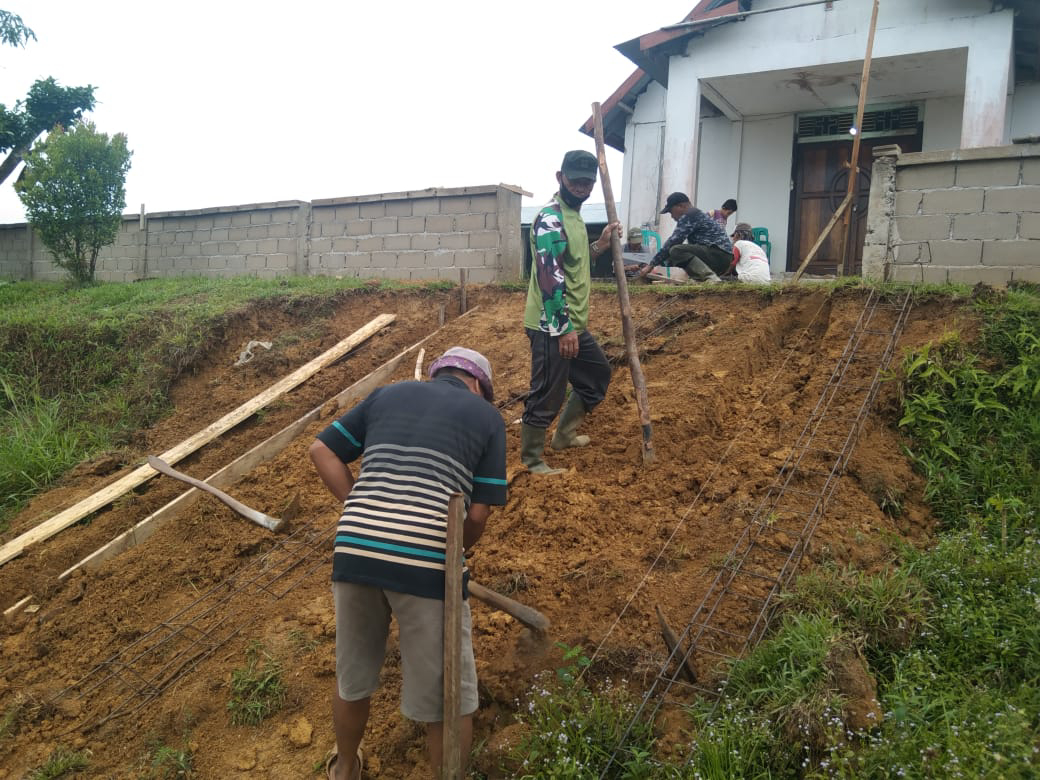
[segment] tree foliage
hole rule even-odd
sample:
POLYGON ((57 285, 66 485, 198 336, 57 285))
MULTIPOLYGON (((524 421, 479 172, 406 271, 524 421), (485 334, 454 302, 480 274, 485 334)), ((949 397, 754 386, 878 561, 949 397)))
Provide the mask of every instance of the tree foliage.
POLYGON ((35 33, 24 24, 20 16, 4 10, 0 10, 0 43, 15 46, 23 46, 31 39, 36 40, 35 33))
MULTIPOLYGON (((25 100, 18 100, 11 110, 0 103, 0 153, 7 152, 7 156, 0 162, 0 183, 6 180, 15 170, 34 141, 42 134, 59 125, 68 126, 82 118, 83 112, 92 110, 95 104, 94 87, 90 85, 83 87, 60 87, 53 77, 34 82, 25 100)), ((36 41, 36 34, 25 25, 20 16, 0 9, 0 44, 23 46, 31 39, 36 41)))
POLYGON ((68 132, 59 126, 25 155, 26 169, 14 186, 26 210, 28 219, 54 257, 56 264, 67 271, 76 283, 90 283, 94 278, 97 258, 100 248, 115 241, 125 203, 125 178, 130 166, 130 155, 125 134, 108 135, 98 132, 93 124, 79 121, 68 132))

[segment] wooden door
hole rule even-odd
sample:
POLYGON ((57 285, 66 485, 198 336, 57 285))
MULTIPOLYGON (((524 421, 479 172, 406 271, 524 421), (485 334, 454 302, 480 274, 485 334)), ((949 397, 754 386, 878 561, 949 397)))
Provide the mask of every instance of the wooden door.
MULTIPOLYGON (((794 163, 794 189, 792 201, 791 235, 789 239, 788 270, 796 270, 846 196, 852 141, 848 140, 796 144, 794 163)), ((868 139, 861 140, 854 197, 851 207, 852 230, 843 257, 839 257, 842 240, 843 220, 838 222, 805 271, 811 274, 837 274, 858 275, 861 270, 873 151, 874 147, 898 143, 904 151, 920 151, 920 133, 914 135, 868 139)))

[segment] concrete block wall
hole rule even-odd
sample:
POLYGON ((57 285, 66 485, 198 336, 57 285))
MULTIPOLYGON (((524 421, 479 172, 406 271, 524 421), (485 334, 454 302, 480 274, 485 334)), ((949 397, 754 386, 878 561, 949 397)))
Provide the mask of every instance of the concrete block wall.
MULTIPOLYGON (((268 277, 311 274, 400 279, 459 279, 460 269, 466 269, 468 281, 475 283, 521 278, 523 258, 520 232, 521 190, 505 184, 479 187, 443 188, 313 201, 285 201, 185 211, 164 212, 124 218, 115 242, 100 251, 95 277, 106 282, 170 276, 227 277, 245 275, 268 277)), ((0 226, 0 278, 58 280, 67 278, 26 224, 0 226)))
POLYGON ((864 276, 895 281, 939 283, 982 283, 1002 287, 1013 281, 1040 283, 1040 145, 1013 145, 1009 146, 902 154, 897 145, 875 149, 863 267, 864 276))
POLYGON ((520 210, 522 190, 502 186, 496 187, 470 187, 313 201, 307 274, 408 279, 459 279, 460 269, 466 269, 467 279, 475 283, 521 278, 523 251, 520 239, 520 210))

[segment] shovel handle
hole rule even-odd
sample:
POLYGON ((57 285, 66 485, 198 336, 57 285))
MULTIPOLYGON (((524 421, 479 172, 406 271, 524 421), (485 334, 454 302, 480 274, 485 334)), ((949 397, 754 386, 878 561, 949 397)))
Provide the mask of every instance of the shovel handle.
POLYGON ((189 484, 200 490, 210 493, 237 513, 255 523, 271 531, 277 531, 281 529, 283 521, 253 509, 243 504, 219 489, 207 483, 189 476, 175 469, 160 458, 149 455, 148 460, 149 466, 161 473, 189 484))
POLYGON ((489 589, 470 579, 468 586, 469 593, 476 598, 493 607, 510 615, 526 626, 538 632, 545 632, 548 628, 550 623, 547 617, 536 609, 527 606, 497 592, 489 589))

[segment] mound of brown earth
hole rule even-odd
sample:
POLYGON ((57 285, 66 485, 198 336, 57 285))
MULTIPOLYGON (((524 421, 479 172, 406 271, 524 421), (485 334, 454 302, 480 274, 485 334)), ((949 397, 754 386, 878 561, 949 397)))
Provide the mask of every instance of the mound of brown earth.
MULTIPOLYGON (((397 321, 352 353, 177 465, 202 480, 437 328, 446 312, 447 323, 426 345, 426 361, 456 343, 481 349, 494 365, 497 394, 509 433, 510 498, 495 513, 471 563, 477 580, 542 610, 553 623, 548 636, 539 640, 511 618, 474 602, 474 637, 482 699, 475 743, 501 741, 518 701, 538 672, 561 665, 557 642, 595 651, 595 673, 622 676, 638 688, 653 676, 666 658, 654 606, 678 627, 686 623, 801 430, 863 309, 864 291, 812 291, 637 294, 633 298, 651 407, 656 464, 643 467, 638 413, 622 344, 616 296, 595 293, 591 328, 618 366, 607 398, 585 424, 594 445, 546 456, 566 474, 536 479, 519 467, 518 420, 528 377, 528 347, 520 322, 524 292, 470 290, 471 312, 459 319, 457 294, 364 293, 351 298, 326 318, 272 306, 256 309, 229 326, 222 343, 212 344, 207 361, 173 388, 174 414, 140 435, 124 465, 112 457, 83 465, 14 520, 5 542, 115 480, 150 453, 159 453, 197 432, 383 312, 396 313, 397 321), (275 341, 243 367, 232 366, 248 340, 275 341)), ((301 507, 288 536, 274 536, 206 496, 145 541, 106 562, 99 570, 58 581, 56 576, 185 491, 186 485, 165 477, 155 478, 0 568, 0 608, 31 595, 31 606, 1 626, 0 713, 17 713, 7 736, 0 736, 0 778, 20 778, 59 745, 90 751, 90 777, 140 777, 155 744, 191 747, 199 777, 311 778, 333 739, 328 708, 333 684, 333 613, 328 581, 336 507, 310 466, 305 448, 337 412, 331 403, 303 435, 227 490, 242 502, 277 517, 296 493, 301 507), (282 665, 287 694, 283 708, 257 726, 232 725, 227 708, 230 675, 257 643, 282 665)), ((932 525, 892 424, 897 401, 892 384, 884 386, 801 566, 837 561, 869 570, 886 565, 892 535, 923 543, 932 525)), ((397 710, 399 670, 392 650, 365 741, 371 777, 423 777, 421 734, 397 710)), ((899 342, 902 350, 972 325, 970 312, 947 300, 917 303, 899 342)), ((403 360, 394 378, 412 378, 415 354, 403 360)))

